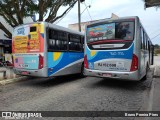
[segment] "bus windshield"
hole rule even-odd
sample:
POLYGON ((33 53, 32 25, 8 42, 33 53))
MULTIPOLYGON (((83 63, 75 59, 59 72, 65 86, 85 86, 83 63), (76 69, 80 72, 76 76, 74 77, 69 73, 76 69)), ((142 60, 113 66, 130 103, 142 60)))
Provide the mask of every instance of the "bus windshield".
POLYGON ((93 43, 98 41, 109 40, 133 40, 134 38, 134 23, 135 22, 131 21, 126 22, 128 21, 124 22, 115 22, 95 25, 94 26, 92 25, 87 28, 87 43, 93 43))

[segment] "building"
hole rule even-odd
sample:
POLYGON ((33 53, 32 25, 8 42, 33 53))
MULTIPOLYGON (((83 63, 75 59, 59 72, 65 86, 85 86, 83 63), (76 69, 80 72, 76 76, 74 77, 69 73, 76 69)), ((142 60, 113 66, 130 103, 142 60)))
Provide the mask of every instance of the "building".
MULTIPOLYGON (((85 30, 85 26, 98 21, 105 20, 105 19, 101 19, 97 20, 89 21, 85 22, 81 22, 81 32, 83 32, 84 34, 85 30)), ((79 31, 79 28, 78 23, 74 23, 76 24, 69 24, 68 28, 73 29, 71 30, 79 31)), ((112 12, 111 18, 105 18, 107 19, 116 18, 118 18, 118 16, 113 13, 112 12)))
POLYGON ((0 61, 5 61, 5 54, 11 54, 12 52, 12 46, 11 48, 12 44, 12 41, 8 39, 0 39, 0 61))
MULTIPOLYGON (((0 28, 0 61, 5 61, 5 53, 11 53, 12 52, 11 45, 12 42, 11 39, 6 38, 4 35, 5 34, 0 28)), ((5 20, 0 16, 0 22, 4 24, 3 25, 9 30, 12 31, 13 28, 7 24, 5 20)))

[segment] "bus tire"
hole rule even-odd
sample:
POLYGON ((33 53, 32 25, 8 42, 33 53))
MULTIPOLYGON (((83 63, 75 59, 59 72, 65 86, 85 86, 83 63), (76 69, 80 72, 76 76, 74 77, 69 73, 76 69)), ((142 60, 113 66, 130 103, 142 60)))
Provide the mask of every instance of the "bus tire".
POLYGON ((146 80, 147 79, 147 75, 149 68, 149 66, 147 62, 146 69, 146 74, 145 75, 142 79, 142 80, 146 80))
POLYGON ((81 77, 86 77, 84 74, 84 63, 82 63, 81 70, 81 77))

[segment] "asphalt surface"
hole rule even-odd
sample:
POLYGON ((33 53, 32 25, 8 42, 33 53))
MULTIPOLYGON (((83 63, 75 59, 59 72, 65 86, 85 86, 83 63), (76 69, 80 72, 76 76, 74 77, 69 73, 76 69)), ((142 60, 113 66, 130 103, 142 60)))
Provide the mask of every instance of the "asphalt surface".
POLYGON ((151 77, 153 73, 151 69, 148 75, 148 79, 145 81, 134 82, 128 81, 120 81, 107 79, 90 77, 82 78, 78 77, 78 75, 55 78, 49 79, 35 78, 31 78, 27 80, 7 85, 1 87, 0 101, 0 106, 1 110, 6 111, 131 111, 148 110, 148 102, 146 98, 149 98, 149 94, 151 87, 152 80, 151 77))
POLYGON ((154 56, 154 65, 160 65, 160 53, 158 56, 154 56))
MULTIPOLYGON (((153 80, 153 74, 154 68, 152 67, 149 71, 147 76, 147 80, 135 82, 131 81, 124 81, 109 79, 90 77, 82 78, 77 75, 67 76, 47 79, 45 78, 35 78, 31 77, 26 80, 21 81, 14 83, 6 85, 0 86, 0 109, 4 111, 145 111, 152 110, 153 98, 152 100, 153 80)), ((99 119, 104 119, 111 120, 109 119, 124 120, 140 120, 144 118, 133 118, 135 117, 129 118, 88 118, 64 118, 58 117, 60 118, 47 118, 50 119, 99 119)), ((45 117, 41 119, 46 119, 45 117)))

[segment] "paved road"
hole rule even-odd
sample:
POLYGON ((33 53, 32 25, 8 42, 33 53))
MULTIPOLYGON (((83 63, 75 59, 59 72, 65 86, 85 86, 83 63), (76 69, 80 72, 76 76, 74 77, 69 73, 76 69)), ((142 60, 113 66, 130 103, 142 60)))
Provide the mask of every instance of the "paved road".
POLYGON ((9 110, 32 111, 87 111, 85 110, 92 111, 100 111, 104 110, 109 111, 127 111, 148 110, 148 103, 147 99, 149 98, 149 94, 151 87, 151 78, 152 71, 150 71, 148 77, 146 81, 135 82, 123 81, 119 81, 107 79, 98 78, 90 77, 84 78, 80 78, 76 76, 72 76, 50 79, 48 80, 40 78, 34 78, 36 79, 31 78, 26 81, 19 82, 14 84, 11 84, 4 86, 0 93, 0 106, 1 110, 9 110))
MULTIPOLYGON (((0 109, 4 111, 16 111, 14 110, 21 111, 105 111, 132 111, 147 110, 151 110, 151 97, 152 87, 152 82, 153 68, 151 68, 148 74, 148 77, 146 81, 133 82, 129 81, 122 81, 109 79, 97 78, 91 77, 81 78, 77 75, 71 76, 48 79, 40 78, 30 78, 27 80, 3 86, 1 86, 0 91, 0 109)), ((121 119, 124 120, 124 118, 121 119)))
POLYGON ((160 54, 159 56, 155 56, 154 59, 154 64, 156 65, 160 65, 160 54))
MULTIPOLYGON (((155 65, 154 65, 156 70, 155 70, 153 82, 154 87, 153 92, 154 93, 152 99, 153 97, 152 102, 153 102, 152 107, 152 111, 160 111, 160 102, 159 104, 160 98, 160 55, 158 56, 153 57, 155 58, 155 65)), ((160 118, 159 119, 157 118, 153 118, 150 120, 159 120, 160 118)))

